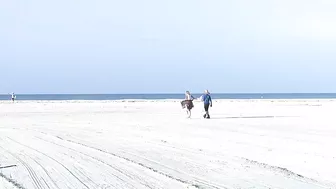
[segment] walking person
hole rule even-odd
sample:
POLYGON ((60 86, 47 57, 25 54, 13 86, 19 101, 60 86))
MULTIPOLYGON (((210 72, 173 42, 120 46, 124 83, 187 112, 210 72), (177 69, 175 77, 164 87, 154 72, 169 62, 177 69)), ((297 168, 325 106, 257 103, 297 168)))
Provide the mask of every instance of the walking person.
POLYGON ((14 92, 11 94, 11 101, 14 102, 16 98, 16 96, 14 92))
POLYGON ((212 100, 210 94, 211 93, 207 90, 205 90, 204 94, 201 98, 204 103, 204 107, 205 113, 203 116, 204 118, 209 119, 210 119, 209 108, 210 107, 212 107, 212 100))
POLYGON ((189 119, 191 116, 191 110, 194 106, 193 104, 193 100, 195 99, 188 90, 187 92, 186 90, 185 96, 185 100, 184 100, 181 102, 182 108, 186 108, 187 110, 187 114, 189 119))

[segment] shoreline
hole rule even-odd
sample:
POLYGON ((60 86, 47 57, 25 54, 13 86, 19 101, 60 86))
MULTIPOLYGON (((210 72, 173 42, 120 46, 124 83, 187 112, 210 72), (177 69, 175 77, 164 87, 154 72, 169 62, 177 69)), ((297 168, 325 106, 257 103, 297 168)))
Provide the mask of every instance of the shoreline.
MULTIPOLYGON (((14 103, 53 103, 61 102, 62 103, 66 102, 71 103, 93 103, 97 102, 112 103, 134 103, 153 102, 151 103, 158 102, 163 102, 167 103, 172 102, 180 102, 184 100, 185 99, 133 99, 111 100, 86 100, 82 99, 84 100, 16 100, 14 103)), ((336 101, 336 98, 324 99, 326 98, 317 98, 313 99, 213 99, 214 102, 331 102, 336 101)), ((13 101, 8 100, 0 100, 0 103, 13 103, 13 101)), ((201 100, 194 100, 195 103, 202 102, 201 100)))

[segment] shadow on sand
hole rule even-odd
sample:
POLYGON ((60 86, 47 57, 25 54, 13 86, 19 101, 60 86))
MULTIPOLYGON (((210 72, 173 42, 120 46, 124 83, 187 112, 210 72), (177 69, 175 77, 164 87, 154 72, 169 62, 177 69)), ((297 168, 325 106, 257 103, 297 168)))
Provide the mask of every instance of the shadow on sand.
POLYGON ((215 117, 210 118, 213 119, 263 119, 278 118, 288 118, 299 117, 297 116, 233 116, 223 117, 219 117, 215 116, 215 117))

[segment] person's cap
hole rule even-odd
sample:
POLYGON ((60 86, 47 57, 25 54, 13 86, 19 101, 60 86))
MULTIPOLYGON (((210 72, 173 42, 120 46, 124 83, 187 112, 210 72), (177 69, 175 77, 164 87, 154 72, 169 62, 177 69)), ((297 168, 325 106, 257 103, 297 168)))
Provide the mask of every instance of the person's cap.
POLYGON ((210 94, 209 90, 207 90, 203 91, 207 94, 210 94))

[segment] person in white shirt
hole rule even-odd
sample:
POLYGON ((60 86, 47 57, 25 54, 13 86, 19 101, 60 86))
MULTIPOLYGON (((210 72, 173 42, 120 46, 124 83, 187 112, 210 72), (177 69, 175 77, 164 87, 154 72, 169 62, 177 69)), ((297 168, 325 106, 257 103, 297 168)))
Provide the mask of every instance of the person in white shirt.
POLYGON ((194 106, 193 104, 193 100, 195 99, 188 90, 187 92, 186 90, 185 96, 185 100, 184 100, 181 102, 182 108, 187 108, 188 119, 189 118, 191 117, 191 110, 194 106))

